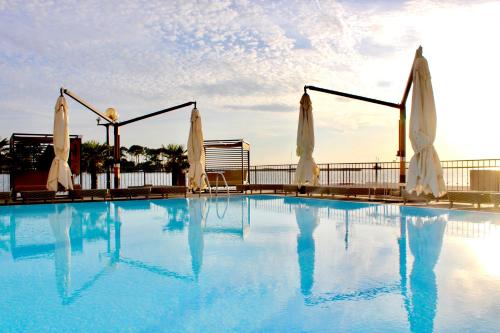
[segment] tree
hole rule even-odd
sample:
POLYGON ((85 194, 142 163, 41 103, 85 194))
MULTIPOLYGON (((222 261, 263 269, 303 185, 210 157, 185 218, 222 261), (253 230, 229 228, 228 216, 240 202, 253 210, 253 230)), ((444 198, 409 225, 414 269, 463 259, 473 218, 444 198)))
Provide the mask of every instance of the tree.
POLYGON ((167 162, 165 164, 165 170, 172 173, 172 185, 185 185, 185 179, 184 172, 189 168, 189 164, 187 158, 186 151, 182 145, 170 144, 165 147, 165 154, 167 158, 167 162))
POLYGON ((143 147, 139 145, 133 145, 129 147, 128 152, 129 154, 135 158, 135 164, 138 165, 139 163, 139 157, 143 155, 144 153, 144 147, 143 147))
POLYGON ((5 137, 4 139, 0 139, 0 171, 7 170, 9 169, 11 160, 9 152, 10 152, 9 146, 9 142, 5 137))
POLYGON ((91 188, 96 189, 98 186, 98 181, 97 174, 105 171, 105 166, 109 163, 109 151, 107 145, 101 144, 99 142, 91 140, 93 141, 87 141, 82 144, 82 157, 81 155, 82 162, 81 166, 83 171, 85 171, 91 174, 91 188))

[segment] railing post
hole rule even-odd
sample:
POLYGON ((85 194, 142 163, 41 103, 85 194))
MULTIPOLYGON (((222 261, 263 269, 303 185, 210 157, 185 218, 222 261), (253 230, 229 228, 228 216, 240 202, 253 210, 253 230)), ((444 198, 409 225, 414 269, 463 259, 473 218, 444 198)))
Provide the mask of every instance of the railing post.
POLYGON ((146 184, 146 171, 143 171, 143 186, 147 185, 146 184))
POLYGON ((289 173, 288 171, 289 177, 288 177, 289 179, 288 184, 292 184, 292 166, 293 165, 289 164, 289 173))
POLYGON ((330 165, 328 162, 327 167, 327 185, 330 185, 330 165))

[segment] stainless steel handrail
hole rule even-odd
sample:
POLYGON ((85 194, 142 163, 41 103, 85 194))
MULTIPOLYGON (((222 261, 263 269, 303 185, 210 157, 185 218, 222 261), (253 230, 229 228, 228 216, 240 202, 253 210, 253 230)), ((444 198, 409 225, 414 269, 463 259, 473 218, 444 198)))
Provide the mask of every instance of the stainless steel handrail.
POLYGON ((215 174, 216 176, 216 181, 215 185, 216 197, 218 194, 218 188, 219 176, 223 178, 222 179, 226 188, 227 194, 228 195, 230 195, 229 188, 229 187, 226 180, 224 175, 223 172, 208 172, 210 173, 206 173, 202 174, 205 175, 209 187, 210 195, 211 193, 211 187, 210 183, 208 179, 208 174, 215 174))

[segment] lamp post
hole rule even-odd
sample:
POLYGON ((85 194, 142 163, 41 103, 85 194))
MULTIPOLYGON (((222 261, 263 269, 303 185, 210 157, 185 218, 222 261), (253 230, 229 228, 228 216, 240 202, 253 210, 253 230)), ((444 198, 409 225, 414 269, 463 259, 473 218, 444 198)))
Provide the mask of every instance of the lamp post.
POLYGON ((120 180, 120 162, 121 158, 120 147, 120 139, 119 128, 120 124, 118 122, 119 117, 118 112, 113 108, 111 107, 106 110, 105 114, 108 118, 112 120, 112 123, 114 131, 114 143, 113 162, 114 186, 115 188, 119 188, 120 180))
MULTIPOLYGON (((97 125, 100 126, 104 126, 106 129, 106 137, 107 155, 108 159, 109 157, 109 147, 110 149, 109 140, 109 129, 110 123, 106 123, 102 124, 100 122, 100 118, 97 118, 97 125)), ((110 175, 110 170, 108 162, 107 164, 108 160, 106 163, 106 188, 109 190, 111 188, 110 175)))

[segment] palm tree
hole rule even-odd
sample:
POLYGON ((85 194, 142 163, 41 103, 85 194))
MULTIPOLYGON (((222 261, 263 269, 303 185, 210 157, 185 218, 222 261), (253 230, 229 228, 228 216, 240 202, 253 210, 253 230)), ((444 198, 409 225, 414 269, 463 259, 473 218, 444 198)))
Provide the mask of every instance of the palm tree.
POLYGON ((184 186, 185 184, 185 180, 184 171, 189 168, 189 164, 187 158, 186 151, 182 145, 174 144, 170 144, 165 147, 165 154, 167 158, 167 161, 165 165, 165 170, 172 173, 172 184, 184 186))
POLYGON ((154 148, 149 148, 145 147, 145 152, 146 160, 145 164, 147 167, 147 169, 154 171, 158 171, 162 169, 161 152, 161 148, 156 149, 154 148))
POLYGON ((87 172, 91 174, 91 188, 96 189, 98 185, 98 181, 97 174, 105 171, 105 167, 109 162, 109 151, 107 145, 92 140, 82 143, 82 169, 87 172))
POLYGON ((143 147, 139 145, 133 145, 129 147, 128 152, 131 156, 135 157, 136 161, 135 162, 136 165, 139 164, 139 157, 143 155, 144 153, 144 147, 143 147))
POLYGON ((4 139, 0 139, 0 171, 8 169, 10 165, 10 161, 9 150, 10 152, 9 146, 9 142, 5 137, 4 139))

